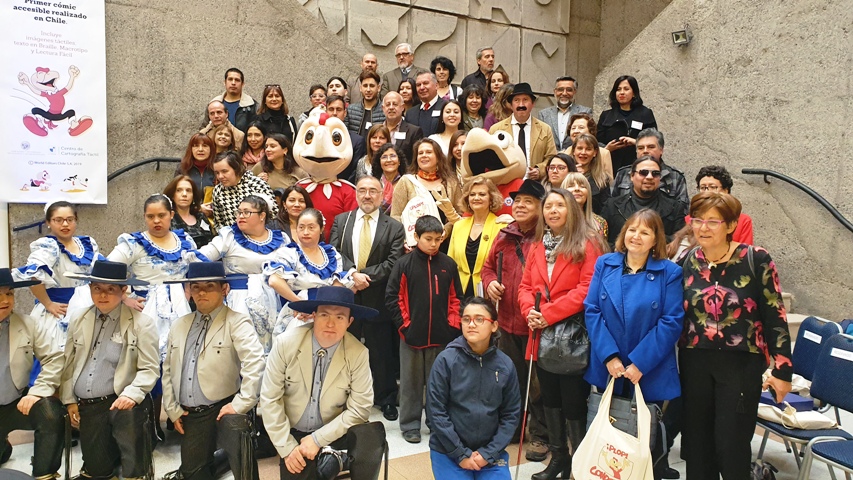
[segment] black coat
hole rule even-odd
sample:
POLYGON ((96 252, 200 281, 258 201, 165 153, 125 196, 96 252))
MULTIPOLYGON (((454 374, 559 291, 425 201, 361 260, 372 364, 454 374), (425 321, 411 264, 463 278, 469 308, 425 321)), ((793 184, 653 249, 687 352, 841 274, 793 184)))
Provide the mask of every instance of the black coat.
POLYGON ((293 143, 297 131, 295 119, 289 115, 274 115, 268 110, 257 116, 257 119, 263 126, 267 135, 274 133, 279 133, 284 135, 293 143))
MULTIPOLYGON (((597 126, 597 140, 604 145, 623 136, 627 136, 636 139, 640 131, 647 128, 657 128, 656 121, 652 110, 644 106, 640 106, 633 109, 625 115, 617 109, 610 109, 601 113, 597 126)), ((611 152, 614 173, 620 168, 630 164, 637 158, 636 149, 629 146, 611 152)))
MULTIPOLYGON (((630 193, 617 197, 613 197, 605 202, 600 215, 607 221, 608 229, 608 242, 613 246, 624 224, 631 215, 642 208, 637 206, 633 200, 634 194, 633 189, 630 193)), ((673 234, 685 226, 685 221, 680 204, 675 200, 662 194, 658 191, 657 195, 648 207, 657 212, 661 217, 668 243, 673 234)))

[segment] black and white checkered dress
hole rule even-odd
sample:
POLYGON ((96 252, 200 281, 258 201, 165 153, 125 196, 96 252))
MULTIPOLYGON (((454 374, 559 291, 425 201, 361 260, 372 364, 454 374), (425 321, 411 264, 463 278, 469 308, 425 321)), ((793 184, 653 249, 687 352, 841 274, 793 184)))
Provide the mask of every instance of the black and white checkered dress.
MULTIPOLYGON (((223 187, 220 183, 215 186, 213 192, 213 212, 215 227, 217 231, 223 227, 230 226, 236 223, 236 216, 235 212, 242 201, 246 196, 253 194, 258 194, 264 196, 272 201, 274 197, 271 187, 264 181, 247 170, 243 175, 237 185, 230 187, 223 187)), ((270 206, 272 210, 271 218, 275 218, 278 212, 278 208, 274 202, 270 206)))

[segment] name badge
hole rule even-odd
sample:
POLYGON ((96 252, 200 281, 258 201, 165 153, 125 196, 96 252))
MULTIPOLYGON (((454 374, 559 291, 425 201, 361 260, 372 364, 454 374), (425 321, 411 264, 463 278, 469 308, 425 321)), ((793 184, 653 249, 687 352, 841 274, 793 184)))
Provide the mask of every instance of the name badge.
POLYGON ((120 344, 124 343, 120 332, 116 332, 112 335, 110 340, 114 343, 120 344))
POLYGON ((643 126, 644 125, 640 122, 636 121, 632 121, 631 124, 631 128, 634 129, 638 130, 642 130, 643 126))
POLYGON ((405 140, 406 138, 406 132, 405 132, 398 131, 394 133, 394 139, 399 140, 405 140))
POLYGON ((370 122, 365 122, 365 130, 367 130, 371 128, 372 127, 372 123, 370 122))
POLYGON ((441 113, 441 111, 439 110, 433 110, 431 116, 434 117, 439 117, 441 113))

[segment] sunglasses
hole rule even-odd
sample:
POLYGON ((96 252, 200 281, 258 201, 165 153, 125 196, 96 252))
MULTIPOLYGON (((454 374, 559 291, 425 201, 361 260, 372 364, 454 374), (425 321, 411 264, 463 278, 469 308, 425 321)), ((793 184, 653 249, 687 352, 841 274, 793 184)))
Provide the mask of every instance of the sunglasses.
POLYGON ((634 172, 638 174, 642 177, 646 177, 650 175, 654 178, 660 178, 661 176, 661 172, 660 170, 656 170, 641 169, 634 172))

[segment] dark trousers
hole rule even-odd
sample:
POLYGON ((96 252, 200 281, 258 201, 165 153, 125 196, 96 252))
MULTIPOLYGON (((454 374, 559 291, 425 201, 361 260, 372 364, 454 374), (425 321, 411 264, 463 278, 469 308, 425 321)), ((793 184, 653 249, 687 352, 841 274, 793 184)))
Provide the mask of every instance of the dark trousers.
POLYGON ((546 408, 560 408, 565 420, 587 420, 587 401, 590 391, 590 385, 584 380, 582 375, 559 375, 546 371, 537 365, 537 374, 539 379, 543 405, 546 408))
POLYGON ((244 462, 252 462, 254 476, 257 480, 257 464, 251 444, 252 423, 248 415, 225 415, 219 422, 216 419, 222 407, 230 402, 232 398, 227 398, 200 412, 192 411, 181 418, 185 434, 181 442, 181 464, 180 471, 185 480, 211 480, 215 479, 214 452, 220 447, 226 452, 231 470, 236 480, 252 480, 241 473, 244 462))
POLYGON ((66 410, 58 399, 51 397, 45 397, 34 404, 28 415, 24 415, 17 409, 18 399, 6 405, 0 405, 0 458, 5 453, 6 445, 6 439, 9 433, 16 430, 34 431, 34 448, 32 477, 38 477, 55 473, 60 469, 64 440, 66 410))
POLYGON ((112 395, 96 403, 89 404, 82 402, 78 404, 80 416, 80 445, 83 458, 83 471, 89 477, 111 479, 117 466, 121 465, 123 477, 129 478, 142 477, 148 472, 151 450, 150 416, 152 407, 150 398, 146 396, 142 403, 129 410, 110 410, 111 405, 117 399, 117 395, 112 395))
POLYGON ((691 480, 719 479, 721 474, 724 480, 748 480, 750 476, 751 448, 750 442, 754 434, 765 360, 762 355, 740 352, 700 349, 681 349, 680 354, 680 365, 683 405, 682 452, 687 464, 687 477, 691 480))
MULTIPOLYGON (((293 474, 289 472, 284 462, 284 458, 280 459, 280 480, 313 480, 317 478, 317 463, 316 456, 314 460, 305 459, 306 465, 304 469, 299 474, 293 474)), ((337 450, 347 450, 348 447, 345 435, 331 443, 330 447, 337 450)), ((299 442, 308 434, 291 428, 291 435, 299 442)), ((318 452, 317 456, 321 455, 318 452)))
MULTIPOLYGON (((523 403, 527 387, 527 379, 530 362, 525 360, 525 354, 529 337, 525 335, 513 335, 501 329, 497 344, 498 348, 510 358, 516 369, 519 382, 519 390, 522 396, 523 403)), ((532 374, 530 388, 529 412, 527 422, 529 437, 524 437, 528 440, 548 443, 547 430, 544 424, 544 414, 538 376, 534 367, 532 374)), ((516 432, 515 438, 519 437, 521 430, 521 422, 519 422, 516 432)))
POLYGON ((379 321, 371 321, 355 320, 349 329, 350 333, 362 340, 369 352, 369 364, 373 379, 374 399, 374 404, 381 406, 397 404, 398 389, 396 379, 399 362, 399 336, 389 317, 380 315, 379 321))

